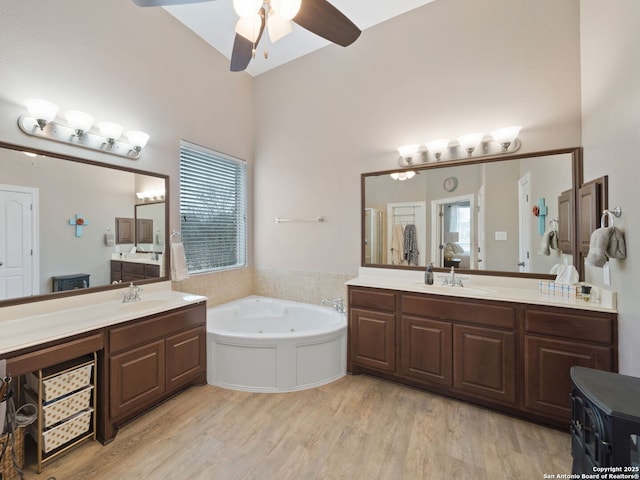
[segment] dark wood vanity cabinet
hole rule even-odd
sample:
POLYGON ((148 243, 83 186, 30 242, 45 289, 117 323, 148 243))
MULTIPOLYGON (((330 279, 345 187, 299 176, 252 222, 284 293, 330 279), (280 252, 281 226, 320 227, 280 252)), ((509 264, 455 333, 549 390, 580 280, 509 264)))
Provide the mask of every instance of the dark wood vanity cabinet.
POLYGON ((389 373, 396 373, 396 297, 395 293, 381 290, 369 289, 351 289, 349 295, 350 314, 349 331, 349 371, 357 370, 361 366, 389 373))
POLYGON ((131 282, 140 280, 160 277, 160 266, 155 264, 150 264, 138 262, 131 262, 116 260, 111 260, 111 282, 131 282))
POLYGON ((524 328, 523 337, 524 359, 524 406, 528 411, 568 424, 571 412, 569 393, 571 389, 570 368, 576 366, 608 371, 617 371, 617 346, 616 315, 612 314, 581 310, 561 309, 541 306, 528 306, 524 311, 524 328))
POLYGON ((350 286, 348 372, 355 374, 364 372, 473 402, 557 427, 568 428, 570 417, 570 368, 575 365, 613 371, 617 369, 616 314, 560 307, 552 307, 350 286))
POLYGON ((109 331, 109 349, 107 357, 109 373, 109 386, 108 411, 104 412, 107 420, 105 424, 106 437, 115 432, 117 426, 174 393, 179 389, 191 383, 204 383, 206 379, 206 333, 205 324, 206 318, 205 303, 196 305, 126 323, 109 331))

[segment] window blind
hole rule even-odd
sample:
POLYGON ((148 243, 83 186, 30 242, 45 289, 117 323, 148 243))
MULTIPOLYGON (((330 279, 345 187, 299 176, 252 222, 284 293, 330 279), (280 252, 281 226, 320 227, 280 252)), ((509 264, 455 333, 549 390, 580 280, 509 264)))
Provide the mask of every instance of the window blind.
POLYGON ((247 168, 245 162, 182 140, 180 148, 180 201, 181 233, 189 273, 201 273, 238 267, 246 265, 247 221, 247 168))

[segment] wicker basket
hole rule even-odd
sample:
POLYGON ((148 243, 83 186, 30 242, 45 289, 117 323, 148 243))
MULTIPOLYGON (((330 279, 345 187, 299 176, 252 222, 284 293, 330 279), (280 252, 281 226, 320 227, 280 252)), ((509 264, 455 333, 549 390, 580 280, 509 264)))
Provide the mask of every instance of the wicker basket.
MULTIPOLYGON (((9 435, 8 434, 0 435, 0 453, 4 448, 5 444, 9 442, 4 455, 0 464, 0 472, 2 475, 3 480, 15 480, 19 478, 19 476, 14 469, 12 457, 12 447, 9 435)), ((15 435, 16 458, 20 469, 24 466, 25 459, 24 444, 24 428, 21 427, 16 430, 15 435)))

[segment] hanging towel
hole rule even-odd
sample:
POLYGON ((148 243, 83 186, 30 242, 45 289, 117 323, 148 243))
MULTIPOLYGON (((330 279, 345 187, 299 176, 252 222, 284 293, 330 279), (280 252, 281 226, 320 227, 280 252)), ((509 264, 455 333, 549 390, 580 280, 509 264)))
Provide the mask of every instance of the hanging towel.
POLYGON ((540 246, 538 250, 538 254, 543 255, 549 256, 550 254, 551 235, 551 231, 546 231, 543 236, 542 239, 540 246))
POLYGON ((404 236, 403 229, 402 225, 398 224, 394 224, 392 229, 391 252, 391 263, 394 265, 398 265, 402 264, 404 258, 403 241, 404 236))
POLYGON ((413 265, 417 266, 418 262, 419 252, 417 246, 417 233, 415 225, 410 224, 405 226, 404 233, 404 257, 409 265, 413 265))
POLYGON ((171 243, 171 279, 174 281, 180 281, 189 278, 185 255, 184 246, 182 242, 178 242, 176 243, 171 243))
POLYGON ((612 229, 611 235, 609 241, 606 252, 609 258, 623 259, 626 258, 626 246, 624 237, 624 233, 616 227, 611 227, 612 229))
POLYGON ((555 250, 559 250, 558 234, 557 230, 551 230, 549 240, 549 245, 551 249, 555 250))
POLYGON ((589 250, 586 260, 588 264, 598 267, 602 267, 609 258, 626 258, 626 249, 623 232, 615 227, 603 227, 595 230, 591 236, 589 250))

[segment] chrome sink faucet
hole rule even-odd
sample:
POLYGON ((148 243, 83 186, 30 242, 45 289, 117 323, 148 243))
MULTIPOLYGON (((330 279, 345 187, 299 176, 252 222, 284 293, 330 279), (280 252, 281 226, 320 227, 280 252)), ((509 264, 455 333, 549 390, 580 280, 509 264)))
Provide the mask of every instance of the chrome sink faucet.
POLYGON ((123 298, 122 303, 128 303, 137 301, 141 301, 140 292, 143 288, 136 286, 131 282, 128 288, 128 290, 122 293, 123 298))
POLYGON ((337 298, 332 300, 328 299, 322 299, 320 303, 322 305, 330 305, 336 311, 344 314, 346 311, 344 304, 344 300, 341 296, 337 298))
POLYGON ((462 279, 458 278, 457 280, 454 267, 452 265, 450 272, 450 274, 446 277, 445 278, 442 285, 445 286, 449 285, 454 287, 456 286, 463 287, 462 279))

